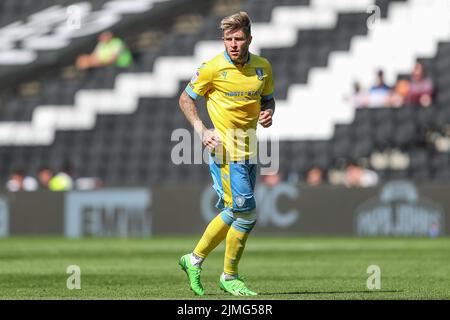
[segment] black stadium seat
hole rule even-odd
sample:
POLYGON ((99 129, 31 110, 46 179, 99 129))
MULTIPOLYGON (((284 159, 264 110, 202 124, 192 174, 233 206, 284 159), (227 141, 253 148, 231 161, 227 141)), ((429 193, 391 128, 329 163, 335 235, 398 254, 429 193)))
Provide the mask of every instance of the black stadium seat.
MULTIPOLYGON (((131 114, 97 114, 95 128, 87 130, 56 131, 55 141, 49 146, 0 146, 0 174, 4 182, 8 173, 17 166, 24 166, 30 171, 36 171, 40 165, 60 166, 67 160, 72 161, 78 175, 98 176, 105 180, 106 185, 145 185, 171 183, 183 181, 209 182, 211 178, 205 165, 174 165, 170 160, 170 154, 174 143, 170 141, 171 132, 178 128, 193 129, 178 108, 178 95, 187 83, 185 79, 180 81, 178 92, 170 97, 139 97, 137 110, 131 114)), ((416 181, 450 181, 449 155, 435 150, 433 145, 425 145, 427 135, 434 131, 445 134, 450 121, 450 44, 442 41, 434 58, 424 60, 438 89, 435 105, 428 108, 373 108, 357 109, 352 123, 336 123, 331 139, 324 141, 281 141, 280 146, 281 171, 296 171, 303 175, 311 165, 318 165, 327 170, 336 164, 368 158, 375 151, 383 151, 390 148, 399 149, 409 155, 410 165, 406 170, 385 169, 378 172, 382 179, 395 179, 410 178, 416 181)), ((160 44, 143 52, 134 67, 126 70, 107 68, 79 74, 79 78, 63 79, 59 69, 47 74, 37 75, 35 80, 40 82, 41 87, 35 95, 19 95, 14 90, 1 92, 0 121, 30 121, 36 107, 42 105, 70 105, 74 103, 76 92, 81 89, 114 89, 117 75, 123 72, 152 72, 156 58, 167 56, 192 56, 197 41, 220 39, 218 26, 221 16, 211 10, 203 13, 204 17, 203 23, 198 31, 192 34, 179 34, 168 28, 160 44)), ((348 51, 353 36, 367 34, 367 12, 339 13, 336 27, 325 29, 297 30, 298 40, 292 47, 276 48, 263 47, 260 54, 270 59, 276 76, 276 100, 284 100, 291 84, 307 84, 309 71, 314 67, 326 67, 331 51, 348 51)), ((240 9, 248 12, 255 23, 270 21, 272 9, 277 6, 310 5, 309 0, 244 0, 240 9)), ((21 1, 6 0, 0 2, 0 24, 29 10, 34 10, 55 2, 27 0, 21 1)), ((384 18, 388 15, 388 4, 396 0, 376 0, 384 18)), ((205 120, 207 127, 211 127, 203 101, 199 101, 199 116, 205 120)), ((135 34, 129 38, 135 40, 135 34)))

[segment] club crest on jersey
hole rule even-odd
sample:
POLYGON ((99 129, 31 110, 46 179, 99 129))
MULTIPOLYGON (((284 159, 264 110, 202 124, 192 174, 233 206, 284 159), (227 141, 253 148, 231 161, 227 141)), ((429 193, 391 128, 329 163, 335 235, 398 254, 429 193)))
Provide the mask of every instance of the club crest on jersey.
POLYGON ((258 77, 258 80, 262 81, 263 79, 263 74, 264 76, 263 69, 261 68, 255 68, 256 73, 258 77))
POLYGON ((242 207, 244 205, 245 201, 244 197, 243 197, 239 195, 237 196, 236 196, 235 200, 236 204, 238 207, 242 207))
POLYGON ((227 71, 223 71, 222 74, 222 76, 225 80, 227 76, 227 71))
POLYGON ((193 83, 197 80, 199 75, 200 75, 199 71, 196 71, 196 72, 193 76, 191 80, 191 83, 193 83))

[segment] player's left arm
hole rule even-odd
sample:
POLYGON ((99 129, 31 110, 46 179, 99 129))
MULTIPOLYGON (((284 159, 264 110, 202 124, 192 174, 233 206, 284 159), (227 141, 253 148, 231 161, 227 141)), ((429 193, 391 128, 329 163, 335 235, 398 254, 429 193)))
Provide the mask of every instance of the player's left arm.
POLYGON ((261 110, 258 122, 265 128, 270 127, 272 124, 272 120, 275 109, 275 101, 272 97, 271 99, 267 100, 261 102, 261 110))
POLYGON ((274 90, 274 86, 272 73, 272 69, 270 64, 267 60, 267 65, 264 70, 265 74, 265 84, 261 96, 261 110, 258 122, 265 128, 272 126, 272 120, 275 109, 275 101, 273 97, 274 90))

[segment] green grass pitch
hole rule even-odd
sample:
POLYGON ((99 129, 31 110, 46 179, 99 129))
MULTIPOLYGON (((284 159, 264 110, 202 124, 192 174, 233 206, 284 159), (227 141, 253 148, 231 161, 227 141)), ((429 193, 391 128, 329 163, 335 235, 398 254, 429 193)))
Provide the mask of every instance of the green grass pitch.
MULTIPOLYGON (((240 267, 240 272, 245 278, 249 287, 261 294, 249 299, 450 299, 450 238, 362 238, 320 237, 264 237, 254 236, 249 238, 240 267), (369 265, 378 265, 381 271, 381 289, 369 290, 366 285, 369 276, 366 272, 369 265)), ((223 299, 236 299, 223 293, 218 287, 218 279, 222 269, 224 248, 223 243, 212 253, 204 264, 202 278, 206 293, 204 297, 195 297, 189 289, 186 277, 177 264, 178 257, 192 249, 199 237, 157 237, 145 239, 92 239, 71 240, 59 238, 14 238, 0 239, 0 299, 223 299), (81 270, 81 289, 69 290, 66 285, 69 276, 66 272, 68 265, 78 265, 81 270)))

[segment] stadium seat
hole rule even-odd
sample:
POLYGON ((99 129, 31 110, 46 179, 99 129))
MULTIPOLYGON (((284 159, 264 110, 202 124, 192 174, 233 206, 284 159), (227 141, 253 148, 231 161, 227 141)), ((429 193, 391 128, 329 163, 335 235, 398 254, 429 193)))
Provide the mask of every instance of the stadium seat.
MULTIPOLYGON (((32 170, 37 170, 36 164, 62 165, 63 159, 72 159, 79 174, 100 176, 112 185, 129 184, 174 183, 186 180, 209 182, 209 174, 204 166, 176 166, 168 162, 173 144, 169 142, 172 131, 178 128, 186 128, 192 131, 188 122, 179 110, 177 97, 189 80, 179 78, 177 93, 170 96, 138 96, 136 110, 126 114, 100 114, 96 116, 95 126, 86 130, 57 130, 54 143, 44 146, 4 146, 0 148, 1 173, 4 177, 17 165, 23 165, 32 170)), ((424 144, 426 133, 431 130, 443 132, 450 122, 450 44, 442 40, 437 46, 436 57, 421 59, 426 65, 438 88, 435 105, 428 108, 373 108, 355 109, 353 123, 344 123, 336 119, 333 136, 328 141, 292 140, 282 140, 280 146, 282 170, 304 172, 314 163, 328 169, 338 162, 370 157, 375 151, 390 148, 399 148, 410 155, 410 165, 408 169, 392 172, 387 169, 379 171, 381 177, 392 178, 411 178, 420 181, 442 179, 447 173, 448 160, 444 154, 430 155, 424 144)), ((221 17, 212 12, 205 12, 204 21, 197 33, 186 35, 169 30, 159 45, 142 53, 134 67, 126 70, 107 68, 79 75, 81 79, 72 80, 62 79, 58 70, 40 76, 41 88, 37 95, 23 96, 2 92, 2 106, 0 110, 0 122, 13 121, 31 121, 35 108, 44 105, 74 105, 79 90, 115 89, 118 77, 124 73, 136 74, 154 71, 156 60, 163 57, 193 56, 198 41, 217 39, 221 32, 217 27, 221 17)), ((269 46, 261 48, 260 53, 271 61, 274 70, 277 101, 287 99, 289 90, 294 86, 312 81, 311 71, 316 67, 329 68, 331 54, 338 51, 348 52, 354 44, 355 35, 365 39, 367 32, 367 14, 364 10, 357 12, 338 12, 336 25, 331 27, 297 28, 297 40, 290 46, 269 46)), ((286 6, 311 6, 312 1, 302 0, 265 1, 243 0, 242 9, 248 11, 255 23, 267 23, 271 21, 274 8, 286 6)), ((17 17, 23 8, 21 2, 6 0, 0 4, 1 17, 9 15, 17 17)), ((389 15, 389 4, 398 0, 378 0, 374 3, 380 7, 382 18, 389 15)), ((207 120, 207 111, 202 100, 198 108, 201 119, 206 120, 208 128, 213 126, 207 120)), ((34 1, 26 0, 27 4, 32 11, 34 1)), ((302 107, 304 101, 298 100, 295 105, 302 107)))

